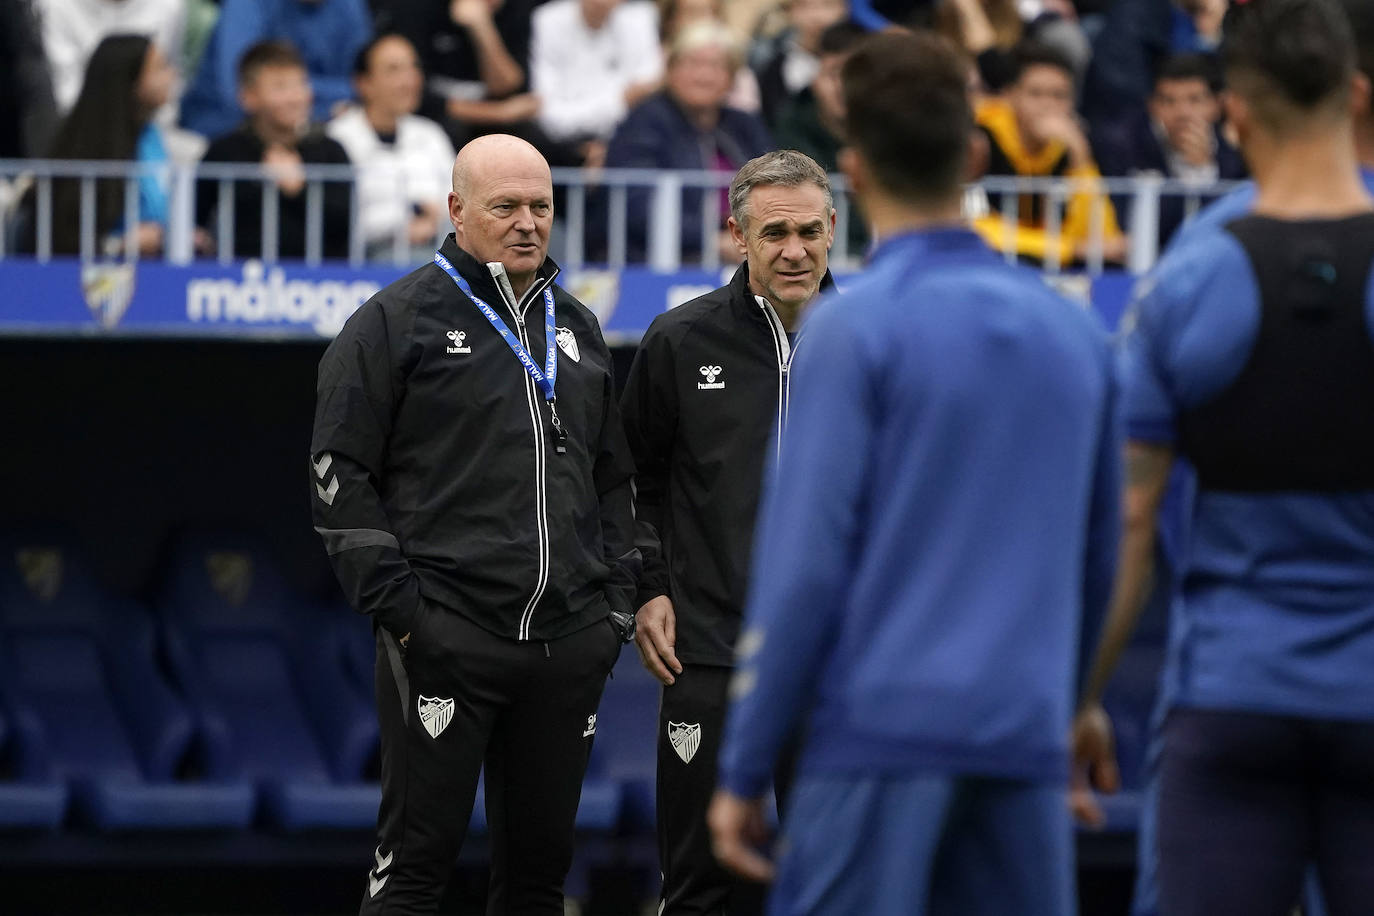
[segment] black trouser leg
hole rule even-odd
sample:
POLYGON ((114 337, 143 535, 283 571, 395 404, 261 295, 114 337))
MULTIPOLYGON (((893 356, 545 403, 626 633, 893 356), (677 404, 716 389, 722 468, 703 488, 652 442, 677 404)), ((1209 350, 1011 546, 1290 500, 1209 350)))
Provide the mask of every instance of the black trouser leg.
POLYGON ((365 916, 434 914, 445 888, 469 823, 485 745, 503 701, 501 678, 489 676, 500 661, 483 654, 480 638, 495 639, 447 610, 425 604, 404 660, 394 637, 383 631, 378 634, 376 689, 381 735, 382 800, 379 813, 378 842, 359 912, 365 916))
POLYGON ((563 916, 563 884, 573 859, 576 811, 595 730, 595 716, 606 679, 620 651, 620 640, 608 622, 604 621, 546 645, 538 643, 520 645, 525 651, 517 667, 522 678, 512 693, 510 706, 503 711, 487 750, 485 786, 492 855, 487 916, 563 916))
POLYGON ((1316 864, 1328 916, 1352 916, 1369 912, 1374 903, 1374 724, 1366 722, 1328 722, 1318 725, 1319 738, 1313 744, 1311 753, 1316 756, 1317 836, 1316 864))
MULTIPOLYGON (((663 881, 661 916, 687 916, 693 914, 744 916, 762 911, 764 888, 735 878, 719 866, 713 855, 706 814, 715 789, 722 728, 728 703, 728 685, 734 670, 728 667, 687 665, 672 686, 663 688, 660 712, 657 763, 657 833, 663 881)), ((790 771, 790 761, 779 769, 790 771)))
POLYGON ((1306 737, 1299 720, 1251 714, 1186 709, 1173 711, 1165 724, 1158 817, 1160 916, 1287 916, 1298 901, 1305 867, 1314 846, 1314 822, 1305 749, 1306 737))

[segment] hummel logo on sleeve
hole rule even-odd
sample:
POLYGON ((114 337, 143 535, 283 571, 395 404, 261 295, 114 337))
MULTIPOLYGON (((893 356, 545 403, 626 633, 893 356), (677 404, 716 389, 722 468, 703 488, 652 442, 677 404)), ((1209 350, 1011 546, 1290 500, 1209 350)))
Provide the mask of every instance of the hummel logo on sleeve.
POLYGON ((464 342, 467 335, 464 330, 449 330, 446 335, 453 345, 446 348, 447 354, 471 354, 471 346, 465 346, 464 342))
POLYGON ((697 383, 698 389, 708 390, 723 389, 727 386, 724 381, 717 381, 717 379, 722 373, 722 367, 717 365, 702 365, 699 370, 700 373, 707 381, 697 383))
POLYGON ((381 874, 388 869, 392 863, 394 853, 389 852, 383 857, 379 846, 374 853, 376 868, 369 873, 369 896, 374 897, 382 890, 389 880, 390 874, 381 874))
POLYGON ((594 735, 596 731, 596 723, 597 717, 595 713, 587 717, 587 724, 582 736, 587 737, 594 735))
POLYGON ((337 475, 331 476, 327 486, 321 485, 332 464, 332 454, 325 451, 317 462, 312 459, 312 467, 319 482, 316 483, 317 494, 322 501, 331 506, 339 489, 339 481, 337 475))

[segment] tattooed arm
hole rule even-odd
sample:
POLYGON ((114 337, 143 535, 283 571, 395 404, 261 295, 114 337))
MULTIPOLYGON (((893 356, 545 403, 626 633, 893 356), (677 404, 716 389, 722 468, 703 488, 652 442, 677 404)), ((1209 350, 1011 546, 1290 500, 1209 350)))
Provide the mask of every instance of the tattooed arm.
POLYGON ((1174 456, 1172 447, 1130 440, 1126 448, 1126 477, 1123 538, 1111 602, 1085 685, 1071 740, 1076 765, 1071 795, 1071 809, 1081 821, 1099 827, 1105 818, 1086 784, 1100 791, 1115 792, 1120 785, 1110 721, 1099 702, 1123 651, 1133 635, 1149 594, 1153 576, 1153 552, 1158 512, 1167 487, 1174 456))

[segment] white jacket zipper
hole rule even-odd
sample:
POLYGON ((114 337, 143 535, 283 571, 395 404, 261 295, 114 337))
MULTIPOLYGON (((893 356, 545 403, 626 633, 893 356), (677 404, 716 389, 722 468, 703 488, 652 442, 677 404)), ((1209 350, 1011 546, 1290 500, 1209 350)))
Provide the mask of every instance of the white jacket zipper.
POLYGON ((775 463, 781 460, 781 435, 786 423, 789 403, 790 387, 789 377, 790 363, 794 350, 789 341, 785 330, 772 305, 764 296, 754 296, 767 318, 775 346, 775 353, 778 363, 778 405, 777 409, 778 429, 775 448, 775 463))
MULTIPOLYGON (((546 445, 542 410, 539 405, 544 396, 522 367, 527 404, 535 435, 536 489, 536 515, 538 546, 538 569, 534 590, 521 615, 517 635, 518 641, 528 641, 533 613, 547 586, 551 566, 546 483, 546 445)), ((525 323, 524 313, 515 297, 503 267, 496 261, 487 265, 516 323, 521 344, 528 351, 532 353, 525 323)), ((529 291, 539 293, 553 278, 549 278, 529 291)))

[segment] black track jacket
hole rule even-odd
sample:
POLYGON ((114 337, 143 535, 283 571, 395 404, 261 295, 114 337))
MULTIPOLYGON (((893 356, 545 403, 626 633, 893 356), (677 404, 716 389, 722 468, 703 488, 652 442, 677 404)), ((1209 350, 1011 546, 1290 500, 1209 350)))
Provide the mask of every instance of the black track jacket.
MULTIPOLYGON (((638 605, 663 594, 673 600, 676 618, 676 655, 684 664, 731 665, 744 605, 753 536, 765 462, 776 429, 786 416, 787 369, 792 348, 772 307, 750 291, 747 265, 741 266, 728 285, 658 316, 644 334, 621 399, 621 411, 636 466, 637 537, 644 564, 637 600, 638 605)), ((827 272, 821 290, 834 288, 827 272)))
MULTIPOLYGON (((560 288, 554 287, 558 344, 557 411, 568 434, 566 454, 556 454, 549 405, 504 340, 448 275, 431 262, 381 290, 349 320, 320 362, 310 468, 313 517, 349 602, 399 637, 409 632, 422 596, 499 635, 522 640, 553 640, 617 611, 630 612, 639 570, 631 503, 632 466, 614 400, 611 360, 594 314, 560 288)), ((545 360, 543 290, 558 274, 550 260, 517 307, 501 265, 484 265, 458 248, 451 234, 440 249, 481 298, 499 313, 541 369, 545 360)))

